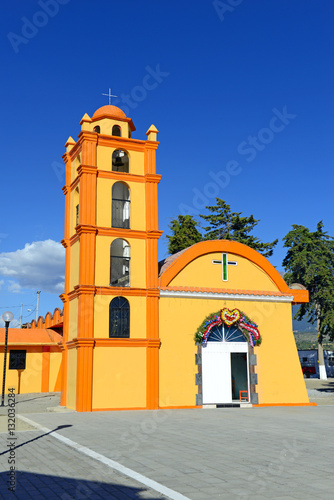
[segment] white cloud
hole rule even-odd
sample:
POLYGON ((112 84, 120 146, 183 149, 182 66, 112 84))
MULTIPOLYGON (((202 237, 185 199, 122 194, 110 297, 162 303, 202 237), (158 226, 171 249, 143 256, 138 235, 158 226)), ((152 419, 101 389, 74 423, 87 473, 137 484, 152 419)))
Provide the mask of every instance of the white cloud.
POLYGON ((22 287, 16 282, 12 280, 9 280, 8 291, 15 293, 20 293, 22 289, 22 287))
POLYGON ((22 288, 27 289, 39 290, 50 293, 62 294, 64 290, 64 275, 65 251, 61 244, 49 239, 49 240, 27 243, 23 249, 19 249, 13 252, 4 253, 0 253, 0 275, 11 277, 10 281, 9 290, 15 293, 19 292, 22 288))
POLYGON ((0 290, 2 286, 3 284, 4 286, 5 281, 4 280, 0 280, 0 290))

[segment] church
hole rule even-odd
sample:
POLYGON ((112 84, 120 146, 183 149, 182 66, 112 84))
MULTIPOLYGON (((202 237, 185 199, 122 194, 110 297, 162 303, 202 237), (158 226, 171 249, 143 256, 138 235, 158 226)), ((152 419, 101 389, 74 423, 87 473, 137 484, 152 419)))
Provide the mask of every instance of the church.
POLYGON ((63 244, 65 248, 65 289, 61 297, 64 304, 61 340, 57 344, 61 351, 61 404, 80 412, 109 410, 183 408, 240 407, 281 405, 310 405, 292 330, 292 305, 308 302, 308 292, 298 284, 289 288, 277 270, 257 251, 235 241, 217 240, 200 242, 158 263, 158 240, 162 234, 158 224, 158 186, 161 176, 156 173, 157 128, 152 124, 146 133, 147 140, 139 140, 132 137, 135 127, 132 120, 120 109, 110 104, 98 109, 91 117, 85 114, 80 122, 81 128, 77 142, 69 136, 63 158, 66 166, 65 201, 65 226, 63 244))

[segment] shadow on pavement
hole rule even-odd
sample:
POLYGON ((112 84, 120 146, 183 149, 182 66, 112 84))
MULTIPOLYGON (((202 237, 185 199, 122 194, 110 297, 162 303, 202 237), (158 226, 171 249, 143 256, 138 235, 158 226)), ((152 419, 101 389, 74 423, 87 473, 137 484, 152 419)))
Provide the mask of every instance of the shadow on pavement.
MULTIPOLYGON (((64 477, 26 472, 15 471, 15 474, 9 475, 7 471, 0 473, 0 498, 11 498, 28 499, 55 497, 62 500, 109 499, 140 499, 149 498, 144 494, 148 491, 145 487, 141 488, 126 486, 116 482, 122 480, 122 476, 118 475, 115 478, 115 482, 105 482, 64 477), (13 490, 8 489, 13 486, 13 490)), ((159 494, 154 495, 150 494, 150 500, 160 500, 165 497, 159 494)))
POLYGON ((10 453, 10 452, 28 444, 38 440, 57 431, 65 428, 72 427, 72 425, 60 425, 54 429, 49 432, 43 434, 16 446, 9 445, 10 442, 15 443, 15 441, 16 437, 11 438, 9 435, 8 440, 8 445, 7 443, 8 448, 7 450, 0 453, 0 456, 3 455, 10 453))
POLYGON ((29 396, 29 394, 20 395, 22 394, 20 394, 16 395, 16 400, 15 405, 25 403, 36 400, 49 399, 51 399, 53 395, 49 396, 51 395, 48 393, 46 395, 42 394, 33 398, 27 399, 25 399, 25 396, 29 396))

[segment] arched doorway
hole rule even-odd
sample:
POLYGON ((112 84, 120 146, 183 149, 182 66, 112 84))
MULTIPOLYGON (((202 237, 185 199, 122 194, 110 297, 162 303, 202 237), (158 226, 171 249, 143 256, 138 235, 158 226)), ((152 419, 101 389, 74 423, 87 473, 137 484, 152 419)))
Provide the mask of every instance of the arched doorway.
POLYGON ((237 326, 233 325, 230 326, 223 324, 213 327, 206 343, 202 345, 202 384, 203 404, 228 404, 244 402, 249 402, 249 345, 241 330, 237 326))

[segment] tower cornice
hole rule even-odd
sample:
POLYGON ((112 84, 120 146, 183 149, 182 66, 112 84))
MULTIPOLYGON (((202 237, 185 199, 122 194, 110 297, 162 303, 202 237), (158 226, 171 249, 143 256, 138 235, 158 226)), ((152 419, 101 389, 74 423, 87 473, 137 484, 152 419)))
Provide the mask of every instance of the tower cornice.
POLYGON ((79 236, 83 235, 81 234, 86 234, 90 233, 91 234, 95 234, 97 233, 97 229, 96 226, 80 224, 81 225, 76 226, 76 231, 79 236))
POLYGON ((97 170, 97 166, 89 165, 85 164, 81 164, 77 169, 78 175, 79 176, 86 173, 87 174, 96 174, 97 170))
POLYGON ((159 183, 162 177, 162 176, 158 174, 146 173, 145 176, 145 180, 149 182, 155 183, 159 183))

